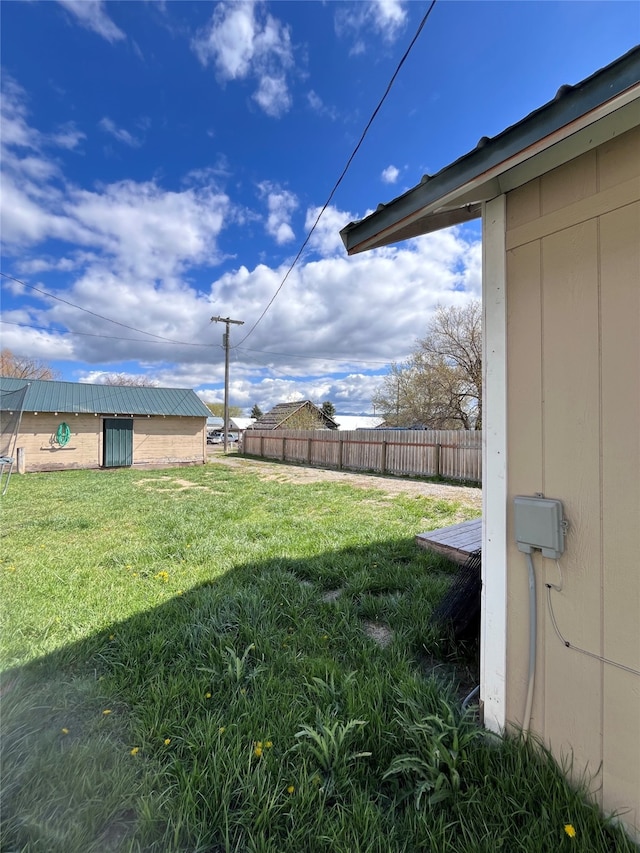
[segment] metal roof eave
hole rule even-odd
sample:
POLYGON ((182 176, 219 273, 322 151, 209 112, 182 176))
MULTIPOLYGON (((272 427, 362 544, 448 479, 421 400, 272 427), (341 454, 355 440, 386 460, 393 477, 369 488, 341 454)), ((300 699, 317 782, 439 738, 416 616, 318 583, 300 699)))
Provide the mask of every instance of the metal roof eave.
POLYGON ((571 158, 612 136, 638 124, 640 120, 640 47, 636 48, 573 88, 562 88, 555 99, 492 139, 483 139, 476 148, 432 176, 425 176, 419 184, 360 221, 350 223, 340 231, 347 252, 351 255, 480 217, 482 203, 527 181, 571 158))

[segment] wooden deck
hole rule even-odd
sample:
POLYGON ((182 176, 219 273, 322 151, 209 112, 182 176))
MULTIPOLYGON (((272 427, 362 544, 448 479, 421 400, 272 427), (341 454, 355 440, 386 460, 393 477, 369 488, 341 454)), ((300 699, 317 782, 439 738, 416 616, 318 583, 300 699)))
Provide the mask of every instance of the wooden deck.
POLYGON ((470 553, 481 548, 482 534, 482 519, 478 518, 466 522, 417 535, 416 542, 421 547, 443 555, 457 563, 462 564, 466 561, 470 553))

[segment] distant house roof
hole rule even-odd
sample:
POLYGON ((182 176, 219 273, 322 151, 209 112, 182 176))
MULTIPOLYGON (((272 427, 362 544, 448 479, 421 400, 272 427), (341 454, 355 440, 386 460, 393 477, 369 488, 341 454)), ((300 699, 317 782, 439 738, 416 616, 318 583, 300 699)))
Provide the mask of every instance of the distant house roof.
POLYGON ((338 429, 342 431, 348 430, 367 429, 375 429, 383 423, 383 418, 375 416, 339 415, 334 416, 334 419, 338 425, 338 429))
POLYGON ((255 423, 255 418, 239 417, 230 417, 230 424, 231 428, 237 431, 243 431, 251 426, 255 423))
POLYGON ((29 384, 23 406, 24 411, 35 412, 83 413, 113 415, 163 415, 199 417, 207 418, 210 414, 209 410, 192 389, 184 389, 86 384, 69 382, 21 379, 0 377, 0 409, 9 410, 11 405, 10 394, 29 384))
POLYGON ((419 184, 388 203, 379 205, 375 212, 361 220, 347 224, 340 232, 347 252, 354 254, 414 237, 480 217, 483 203, 526 183, 572 158, 637 125, 640 93, 640 45, 575 86, 562 86, 552 100, 493 138, 483 137, 474 149, 433 175, 424 175, 419 184))
POLYGON ((291 420, 295 414, 306 408, 318 415, 317 416, 318 422, 322 424, 324 428, 333 429, 339 428, 336 421, 327 415, 318 407, 310 401, 302 401, 279 404, 262 416, 253 424, 253 428, 266 430, 270 429, 287 428, 287 421, 291 420))

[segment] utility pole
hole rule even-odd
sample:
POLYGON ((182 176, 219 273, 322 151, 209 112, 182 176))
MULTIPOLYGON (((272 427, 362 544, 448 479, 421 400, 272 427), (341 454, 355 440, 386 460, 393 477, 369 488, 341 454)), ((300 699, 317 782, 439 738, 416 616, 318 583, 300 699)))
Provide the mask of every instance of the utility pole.
POLYGON ((244 321, 235 320, 218 316, 211 318, 211 322, 222 322, 226 324, 226 331, 223 335, 223 345, 225 348, 225 377, 224 400, 224 422, 223 426, 224 436, 224 453, 227 454, 228 442, 229 414, 229 359, 230 341, 229 328, 230 324, 243 325, 244 321))

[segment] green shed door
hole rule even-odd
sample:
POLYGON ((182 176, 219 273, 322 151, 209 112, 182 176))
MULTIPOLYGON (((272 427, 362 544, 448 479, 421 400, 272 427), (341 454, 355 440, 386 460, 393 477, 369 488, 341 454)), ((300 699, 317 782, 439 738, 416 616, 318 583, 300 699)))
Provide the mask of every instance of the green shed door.
POLYGON ((120 467, 131 466, 133 462, 133 419, 127 419, 105 418, 103 424, 103 445, 104 449, 103 460, 104 467, 120 467))

